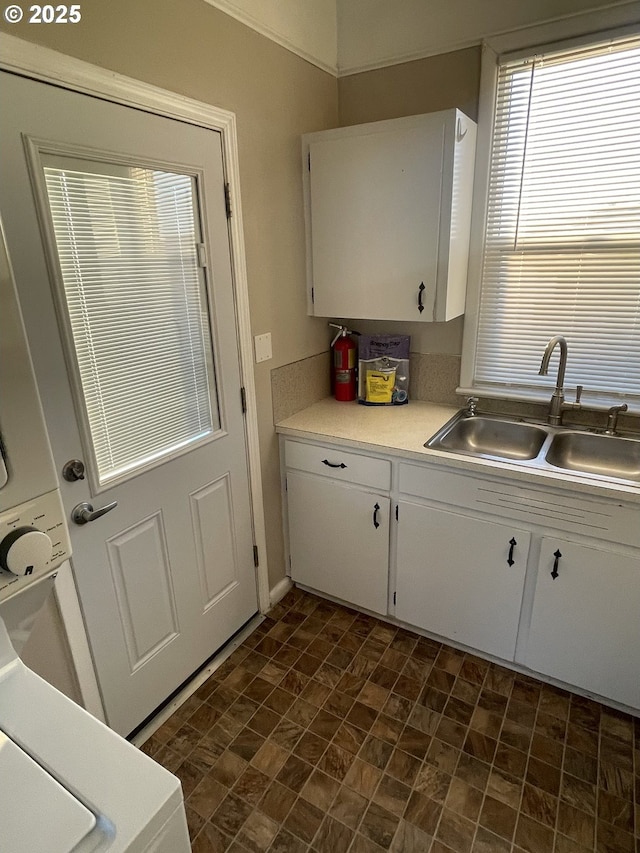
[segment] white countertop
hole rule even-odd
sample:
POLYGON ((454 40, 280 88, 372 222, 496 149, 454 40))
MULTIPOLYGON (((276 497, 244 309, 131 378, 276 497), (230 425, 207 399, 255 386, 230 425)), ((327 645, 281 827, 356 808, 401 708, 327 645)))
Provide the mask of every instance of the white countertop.
POLYGON ((459 410, 455 407, 413 400, 408 405, 372 407, 353 402, 338 402, 331 396, 279 422, 275 430, 283 435, 321 442, 326 441, 349 447, 422 461, 441 462, 450 467, 500 475, 532 485, 547 484, 577 492, 640 504, 640 486, 577 475, 573 472, 533 469, 514 463, 474 457, 426 448, 423 444, 435 433, 459 410))

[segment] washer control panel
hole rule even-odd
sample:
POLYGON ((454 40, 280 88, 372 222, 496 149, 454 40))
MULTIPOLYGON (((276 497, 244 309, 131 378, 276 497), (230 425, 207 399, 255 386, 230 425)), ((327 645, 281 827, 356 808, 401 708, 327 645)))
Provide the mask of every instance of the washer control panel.
POLYGON ((57 569, 62 562, 71 556, 71 547, 61 499, 57 489, 0 514, 0 601, 11 596, 40 577, 57 569))

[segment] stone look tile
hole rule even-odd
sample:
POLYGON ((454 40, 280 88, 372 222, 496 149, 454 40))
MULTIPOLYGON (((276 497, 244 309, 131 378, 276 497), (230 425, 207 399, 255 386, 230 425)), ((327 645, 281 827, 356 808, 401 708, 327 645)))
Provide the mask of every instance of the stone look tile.
POLYGON ((442 813, 436 834, 436 839, 440 841, 445 845, 445 849, 456 851, 456 853, 468 853, 471 849, 473 839, 476 827, 474 823, 449 809, 445 808, 442 813))
POLYGON ((515 838, 515 843, 521 848, 529 853, 541 853, 541 851, 552 851, 553 843, 553 830, 533 820, 525 815, 519 815, 515 838))
POLYGON ((188 799, 189 806, 200 816, 206 820, 211 817, 213 813, 221 803, 227 794, 228 789, 223 785, 210 776, 205 776, 195 788, 188 799))
POLYGON ((384 849, 388 849, 393 839, 400 819, 373 801, 370 805, 362 819, 359 830, 363 835, 376 843, 384 849))
POLYGON ((486 796, 482 808, 479 821, 482 826, 497 835, 508 840, 512 840, 516 824, 518 814, 515 808, 513 808, 490 796, 486 796))
POLYGON ((340 786, 338 781, 319 770, 314 770, 302 790, 301 796, 321 809, 326 812, 331 804, 340 786))
POLYGON ((320 853, 323 851, 330 851, 330 853, 344 853, 348 850, 354 835, 353 831, 343 824, 327 816, 324 820, 316 836, 314 843, 314 850, 320 853))
POLYGON ((279 823, 283 822, 296 799, 296 794, 289 789, 276 782, 271 784, 265 793, 258 807, 266 814, 274 820, 279 823))
POLYGON ((323 819, 323 812, 315 806, 302 798, 298 798, 293 806, 284 822, 284 826, 291 832, 306 843, 310 843, 315 835, 323 819))
POLYGON ((354 830, 359 825, 360 820, 368 805, 368 799, 343 785, 339 790, 328 812, 338 820, 354 830))
POLYGON ((640 720, 481 659, 293 588, 244 642, 144 745, 142 749, 181 778, 189 831, 194 853, 514 853, 640 853, 640 767, 640 720))
POLYGON ((249 817, 240 831, 238 838, 239 842, 254 853, 260 853, 269 849, 271 843, 278 831, 279 827, 277 823, 264 814, 256 810, 249 817))
POLYGON ((371 800, 383 773, 379 769, 357 758, 352 765, 347 774, 344 780, 344 784, 371 800))
POLYGON ((374 801, 393 814, 401 817, 404 812, 405 807, 411 793, 411 788, 390 776, 384 775, 380 783, 374 796, 374 801))
POLYGON ((411 796, 404 815, 405 819, 433 837, 442 811, 442 806, 429 798, 418 792, 414 791, 411 796))
POLYGON ((551 828, 555 826, 558 807, 558 800, 554 797, 541 789, 533 787, 527 783, 524 787, 520 809, 522 813, 538 821, 551 828))
POLYGON ((446 801, 446 806, 453 811, 473 821, 477 820, 481 809, 483 798, 483 794, 479 791, 458 778, 452 778, 446 801))

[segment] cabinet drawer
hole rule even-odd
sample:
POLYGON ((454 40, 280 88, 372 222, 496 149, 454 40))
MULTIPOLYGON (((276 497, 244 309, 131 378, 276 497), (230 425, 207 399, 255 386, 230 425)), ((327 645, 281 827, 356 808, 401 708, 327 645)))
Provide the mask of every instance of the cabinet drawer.
POLYGON ((346 452, 341 448, 329 448, 287 440, 285 444, 285 461, 286 467, 326 476, 335 479, 388 491, 390 487, 391 465, 389 461, 346 452))

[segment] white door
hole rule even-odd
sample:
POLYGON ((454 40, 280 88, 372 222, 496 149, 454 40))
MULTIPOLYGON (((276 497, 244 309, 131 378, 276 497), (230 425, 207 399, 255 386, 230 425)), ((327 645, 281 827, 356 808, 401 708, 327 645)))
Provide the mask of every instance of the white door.
POLYGON ((117 501, 117 507, 86 524, 71 524, 73 567, 108 722, 118 733, 129 734, 258 610, 247 467, 220 133, 3 73, 0 88, 3 157, 0 167, 0 205, 58 475, 70 459, 84 462, 86 478, 60 482, 66 512, 86 501, 96 511, 117 501))
POLYGON ((387 614, 387 605, 389 537, 389 498, 352 487, 342 483, 289 471, 287 475, 287 489, 292 579, 300 583, 377 613, 387 614))
POLYGON ((403 501, 399 505, 395 615, 400 620, 507 660, 512 660, 514 655, 531 533, 507 523, 502 524, 403 501))
POLYGON ((635 708, 640 708, 640 620, 638 616, 638 578, 640 574, 640 560, 635 556, 592 547, 550 536, 542 539, 530 629, 522 663, 534 670, 635 708))
POLYGON ((441 113, 415 126, 397 128, 393 121, 376 132, 345 129, 337 139, 330 130, 328 138, 311 142, 309 151, 310 215, 312 233, 313 303, 315 316, 418 321, 434 320, 444 159, 445 124, 441 113))

